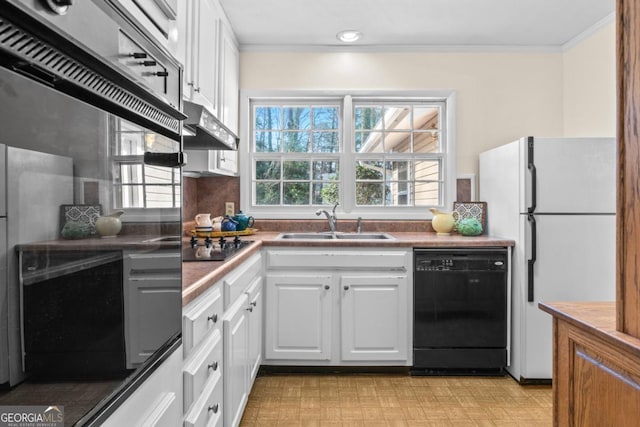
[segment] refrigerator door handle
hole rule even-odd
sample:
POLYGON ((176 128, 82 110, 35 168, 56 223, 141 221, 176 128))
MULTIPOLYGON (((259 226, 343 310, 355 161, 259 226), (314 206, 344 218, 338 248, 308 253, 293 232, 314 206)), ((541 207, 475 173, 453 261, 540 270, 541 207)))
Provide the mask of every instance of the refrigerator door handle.
POLYGON ((537 172, 536 167, 534 163, 534 137, 529 136, 527 145, 528 147, 528 157, 527 161, 529 166, 527 166, 531 176, 531 204, 528 208, 528 213, 531 214, 535 212, 537 201, 537 189, 536 185, 537 179, 537 172))
POLYGON ((529 260, 528 258, 528 263, 527 298, 528 302, 534 302, 534 265, 536 261, 536 254, 537 250, 536 245, 536 221, 534 215, 530 213, 527 217, 527 219, 530 225, 531 233, 531 255, 529 260))

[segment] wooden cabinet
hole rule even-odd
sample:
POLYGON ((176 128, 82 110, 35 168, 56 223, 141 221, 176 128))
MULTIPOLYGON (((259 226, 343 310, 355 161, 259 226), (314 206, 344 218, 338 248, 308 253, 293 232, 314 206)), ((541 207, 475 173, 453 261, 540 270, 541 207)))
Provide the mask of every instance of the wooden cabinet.
POLYGON ((235 36, 228 25, 223 24, 220 28, 220 65, 219 69, 220 87, 220 119, 229 129, 237 135, 238 134, 239 98, 239 52, 235 36))
POLYGON ((411 302, 412 290, 410 280, 411 251, 404 249, 371 250, 362 248, 354 249, 324 249, 280 248, 267 250, 265 338, 265 361, 269 364, 354 365, 410 365, 411 322, 412 308, 411 302))
POLYGON ((266 359, 318 360, 329 361, 332 355, 331 346, 333 312, 333 294, 331 289, 333 284, 333 278, 331 274, 323 272, 318 274, 290 273, 286 274, 268 273, 266 279, 265 355, 266 359))
POLYGON ((136 367, 145 360, 170 338, 170 334, 180 330, 180 314, 173 315, 175 306, 180 306, 182 289, 181 272, 181 260, 179 251, 161 250, 157 251, 123 251, 123 272, 125 327, 125 340, 127 367, 132 368, 136 367))
POLYGON ((263 296, 262 298, 263 282, 262 277, 257 277, 246 291, 248 297, 249 309, 249 334, 248 355, 249 381, 251 385, 254 382, 262 361, 262 352, 263 314, 263 296))
POLYGON ((183 169, 185 176, 196 177, 215 175, 238 176, 238 156, 237 151, 225 150, 185 150, 188 160, 183 169))

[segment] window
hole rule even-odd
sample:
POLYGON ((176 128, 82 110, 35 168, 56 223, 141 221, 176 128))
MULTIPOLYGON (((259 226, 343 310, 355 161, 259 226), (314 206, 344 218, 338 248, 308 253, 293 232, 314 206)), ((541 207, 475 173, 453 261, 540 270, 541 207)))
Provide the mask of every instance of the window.
POLYGON ((420 98, 413 96, 382 97, 347 95, 337 97, 289 96, 276 96, 271 97, 248 97, 243 101, 248 109, 249 138, 241 138, 249 141, 247 161, 243 163, 243 175, 250 179, 244 180, 243 205, 265 217, 295 217, 303 213, 307 216, 310 208, 339 203, 342 214, 358 215, 365 214, 369 217, 401 217, 421 212, 426 214, 427 208, 447 206, 453 202, 451 178, 455 177, 452 144, 448 131, 452 96, 427 96, 420 98))
POLYGON ((146 209, 159 208, 179 208, 181 203, 180 169, 147 165, 143 164, 143 156, 145 151, 160 152, 174 152, 179 150, 179 143, 121 119, 113 118, 111 120, 114 138, 111 145, 112 149, 113 168, 112 173, 114 184, 114 208, 142 208, 146 209))

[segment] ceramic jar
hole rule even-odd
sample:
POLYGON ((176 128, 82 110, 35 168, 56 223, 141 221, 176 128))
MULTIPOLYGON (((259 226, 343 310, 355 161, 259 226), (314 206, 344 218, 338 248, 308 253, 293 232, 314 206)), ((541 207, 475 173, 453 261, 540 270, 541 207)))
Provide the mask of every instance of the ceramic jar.
POLYGON ((433 229, 436 231, 437 235, 442 235, 446 236, 450 234, 453 229, 455 222, 454 218, 452 213, 446 212, 442 212, 435 208, 429 208, 433 215, 432 223, 431 224, 433 229))
POLYGON ((95 227, 98 234, 103 238, 107 238, 114 237, 120 232, 122 225, 120 218, 124 211, 120 210, 116 211, 110 215, 98 217, 95 222, 95 227))

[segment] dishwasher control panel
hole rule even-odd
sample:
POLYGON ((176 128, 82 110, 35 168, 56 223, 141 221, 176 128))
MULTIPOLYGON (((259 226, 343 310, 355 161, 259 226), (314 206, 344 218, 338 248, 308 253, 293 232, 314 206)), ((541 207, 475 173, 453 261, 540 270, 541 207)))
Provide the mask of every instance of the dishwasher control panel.
POLYGON ((415 251, 415 271, 504 271, 507 267, 507 250, 460 249, 438 250, 425 249, 415 251))

